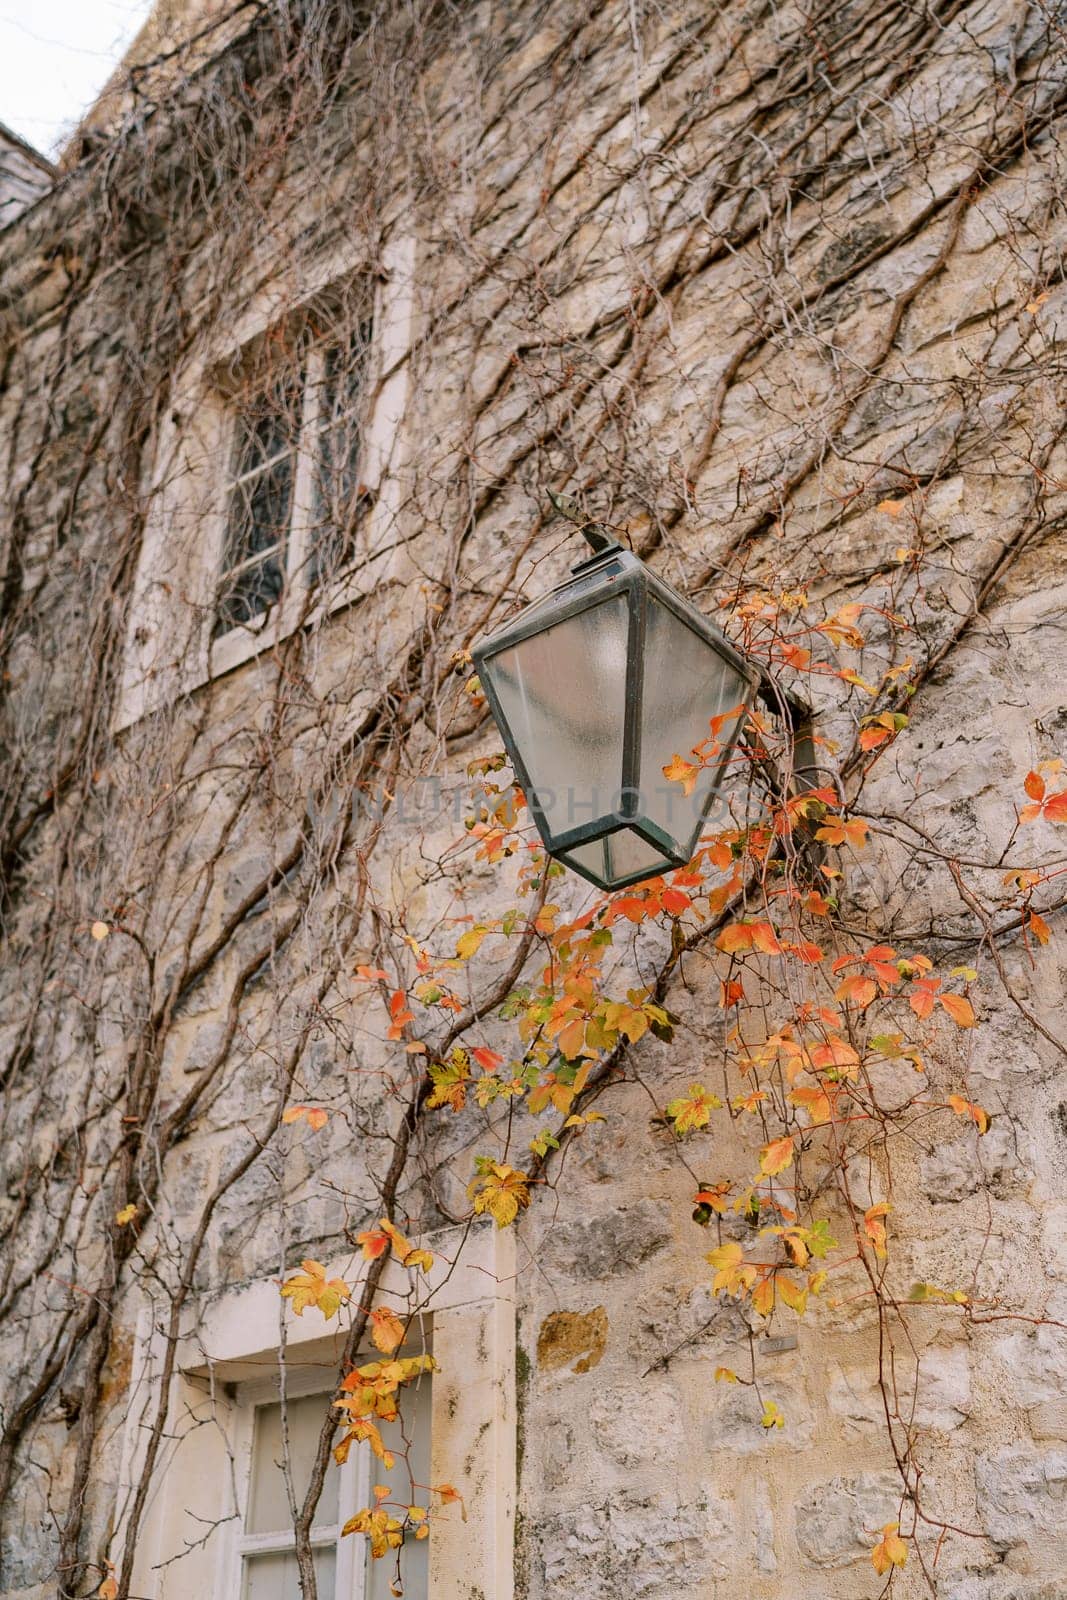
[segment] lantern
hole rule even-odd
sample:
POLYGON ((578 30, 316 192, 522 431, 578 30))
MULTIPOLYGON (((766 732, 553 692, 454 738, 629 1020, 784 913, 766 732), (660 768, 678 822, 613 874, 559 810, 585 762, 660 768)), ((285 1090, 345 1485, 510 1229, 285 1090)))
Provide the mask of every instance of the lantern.
POLYGON ((569 510, 573 503, 554 496, 554 504, 582 525, 595 554, 575 566, 570 577, 472 649, 475 666, 508 755, 548 852, 587 880, 605 889, 620 888, 687 863, 694 854, 705 817, 720 787, 746 705, 759 685, 759 674, 700 612, 633 555, 569 510), (718 730, 716 759, 699 772, 691 796, 663 773, 676 754, 686 754, 710 738, 710 720, 736 710, 718 730))

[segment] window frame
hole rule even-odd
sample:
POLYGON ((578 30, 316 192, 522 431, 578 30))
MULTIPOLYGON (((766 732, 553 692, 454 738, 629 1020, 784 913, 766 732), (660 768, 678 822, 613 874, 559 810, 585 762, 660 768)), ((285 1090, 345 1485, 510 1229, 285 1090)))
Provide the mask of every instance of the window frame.
MULTIPOLYGON (((235 1600, 234 1546, 241 1509, 240 1456, 242 1385, 264 1385, 264 1373, 276 1373, 279 1349, 285 1348, 287 1394, 331 1392, 345 1329, 310 1312, 298 1319, 279 1295, 277 1277, 264 1278, 189 1304, 179 1337, 163 1448, 137 1539, 131 1592, 150 1600, 184 1600, 192 1592, 220 1600, 235 1600)), ((471 1230, 449 1228, 421 1239, 436 1259, 428 1281, 417 1282, 425 1338, 438 1363, 430 1387, 430 1483, 454 1483, 467 1506, 465 1523, 453 1506, 434 1521, 428 1544, 428 1600, 467 1600, 474 1586, 495 1600, 513 1600, 517 1475, 515 1237, 486 1221, 471 1230)), ((123 1550, 125 1516, 139 1481, 167 1346, 166 1321, 146 1302, 138 1315, 122 1440, 112 1558, 123 1550)), ((327 1273, 344 1277, 353 1291, 345 1316, 355 1315, 368 1265, 359 1254, 327 1262, 327 1273)), ((411 1274, 390 1259, 379 1287, 379 1300, 403 1309, 411 1289, 411 1274)), ((353 1534, 339 1541, 358 1565, 364 1540, 353 1534)), ((359 1586, 343 1592, 338 1568, 337 1600, 356 1600, 359 1586)))

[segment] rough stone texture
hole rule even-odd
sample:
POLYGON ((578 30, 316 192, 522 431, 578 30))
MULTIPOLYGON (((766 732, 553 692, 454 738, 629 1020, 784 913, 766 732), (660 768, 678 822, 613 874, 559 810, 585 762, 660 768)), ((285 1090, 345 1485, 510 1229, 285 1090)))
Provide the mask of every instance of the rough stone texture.
POLYGON ((989 1537, 1004 1549, 1023 1545, 1039 1568, 1046 1552, 1062 1531, 1067 1503, 1067 1449, 1044 1449, 1023 1445, 1007 1447, 991 1455, 980 1457, 976 1463, 976 1481, 980 1514, 989 1537))
POLYGON ((871 1547, 871 1534, 888 1522, 897 1520, 898 1485, 891 1475, 884 1473, 865 1473, 825 1480, 811 1487, 798 1501, 795 1518, 797 1542, 804 1556, 816 1567, 834 1569, 847 1566, 867 1555, 871 1547))
POLYGON ((607 1503, 584 1506, 575 1512, 553 1519, 543 1537, 543 1576, 554 1592, 569 1597, 589 1596, 591 1600, 614 1600, 622 1586, 636 1596, 661 1594, 666 1586, 674 1596, 685 1597, 705 1592, 708 1581, 724 1577, 737 1562, 730 1523, 731 1509, 727 1502, 706 1499, 685 1503, 666 1492, 657 1495, 623 1494, 607 1503))

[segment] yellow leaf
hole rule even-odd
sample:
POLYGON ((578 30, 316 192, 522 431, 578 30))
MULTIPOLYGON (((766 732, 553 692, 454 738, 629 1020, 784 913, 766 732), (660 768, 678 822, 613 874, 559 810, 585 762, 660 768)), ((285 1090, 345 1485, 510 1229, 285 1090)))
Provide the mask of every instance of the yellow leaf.
MULTIPOLYGON (((394 1252, 401 1264, 407 1268, 421 1267, 425 1272, 429 1272, 433 1265, 432 1253, 414 1246, 394 1225, 384 1218, 379 1221, 379 1227, 392 1243, 394 1252)), ((357 1242, 363 1243, 363 1235, 357 1235, 357 1242)))
POLYGON ((492 1163, 468 1185, 475 1213, 490 1213, 499 1229, 510 1225, 516 1218, 520 1209, 528 1207, 531 1201, 526 1174, 504 1164, 492 1163))
POLYGON ((761 1424, 764 1429, 769 1430, 773 1428, 783 1429, 785 1420, 776 1403, 772 1401, 765 1401, 763 1407, 763 1412, 761 1418, 761 1424))
POLYGON ((764 1175, 773 1176, 788 1168, 794 1160, 794 1149, 792 1137, 786 1136, 770 1142, 762 1148, 760 1156, 760 1170, 764 1175))
POLYGON ((372 1343, 381 1353, 392 1355, 402 1343, 405 1335, 404 1323, 396 1313, 389 1308, 380 1308, 371 1311, 369 1319, 372 1327, 371 1336, 372 1343))
POLYGON ((113 1575, 109 1575, 101 1584, 97 1592, 98 1600, 117 1600, 118 1594, 118 1585, 116 1580, 113 1575))
POLYGON ((715 1381, 721 1381, 731 1383, 737 1383, 740 1381, 736 1373, 725 1367, 721 1366, 715 1369, 714 1378, 715 1381))
POLYGON ((808 1291, 786 1276, 779 1273, 776 1280, 778 1295, 782 1301, 799 1315, 803 1315, 806 1309, 807 1295, 808 1291))
POLYGON ((456 951, 458 958, 465 960, 469 959, 475 955, 489 930, 483 927, 476 927, 461 935, 457 942, 456 951))
POLYGON ((97 920, 92 923, 90 930, 91 937, 96 941, 101 941, 108 937, 109 931, 109 926, 105 922, 97 920))
POLYGON ((128 1204, 115 1214, 115 1222, 120 1225, 125 1225, 133 1221, 137 1215, 138 1209, 136 1204, 128 1204))
POLYGON ((667 1115, 673 1119, 676 1132, 681 1135, 707 1125, 712 1110, 721 1108, 722 1103, 718 1096, 708 1091, 700 1083, 693 1083, 689 1087, 686 1095, 672 1100, 666 1107, 667 1115))
POLYGON ((284 1283, 281 1290, 282 1296, 290 1299, 294 1313, 300 1317, 309 1305, 316 1308, 328 1319, 337 1313, 341 1304, 350 1298, 350 1290, 345 1282, 338 1278, 327 1280, 325 1267, 319 1262, 310 1259, 301 1261, 303 1271, 284 1283))
POLYGON ((871 1560, 876 1573, 880 1576, 887 1572, 891 1566, 903 1567, 907 1559, 907 1547, 903 1539, 898 1536, 899 1523, 891 1523, 884 1526, 882 1538, 871 1552, 871 1560))

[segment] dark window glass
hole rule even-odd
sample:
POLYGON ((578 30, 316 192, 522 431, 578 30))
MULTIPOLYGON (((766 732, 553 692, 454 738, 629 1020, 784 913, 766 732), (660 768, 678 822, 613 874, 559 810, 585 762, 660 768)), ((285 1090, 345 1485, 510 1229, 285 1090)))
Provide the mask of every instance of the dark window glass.
POLYGON ((323 352, 316 461, 310 581, 316 580, 349 564, 353 558, 358 527, 372 497, 362 478, 365 392, 372 328, 369 320, 360 323, 347 338, 331 343, 323 352))
POLYGON ((215 637, 262 614, 279 599, 283 585, 292 506, 303 387, 302 375, 287 375, 273 381, 244 402, 236 418, 233 465, 222 576, 214 632, 215 637))

